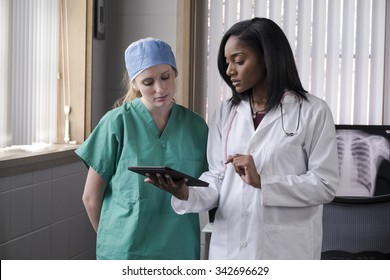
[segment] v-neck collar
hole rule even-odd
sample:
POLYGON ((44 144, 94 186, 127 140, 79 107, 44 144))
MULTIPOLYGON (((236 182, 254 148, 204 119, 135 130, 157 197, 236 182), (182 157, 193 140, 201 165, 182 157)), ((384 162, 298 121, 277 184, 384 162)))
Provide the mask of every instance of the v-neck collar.
POLYGON ((132 101, 132 103, 134 108, 143 118, 153 133, 158 139, 165 138, 165 135, 169 134, 170 127, 171 119, 174 119, 177 111, 177 106, 174 102, 170 113, 170 114, 168 118, 167 123, 164 129, 161 133, 150 112, 139 98, 138 98, 132 101))

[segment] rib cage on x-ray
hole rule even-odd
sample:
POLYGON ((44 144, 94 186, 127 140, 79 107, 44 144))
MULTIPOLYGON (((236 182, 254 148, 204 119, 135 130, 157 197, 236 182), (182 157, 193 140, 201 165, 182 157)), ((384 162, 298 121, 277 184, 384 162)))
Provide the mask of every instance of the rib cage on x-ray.
POLYGON ((380 164, 384 159, 389 160, 390 149, 390 145, 386 138, 381 136, 368 134, 362 131, 348 130, 337 130, 337 135, 338 153, 340 172, 340 184, 336 196, 372 196, 375 190, 376 178, 378 168, 380 164))

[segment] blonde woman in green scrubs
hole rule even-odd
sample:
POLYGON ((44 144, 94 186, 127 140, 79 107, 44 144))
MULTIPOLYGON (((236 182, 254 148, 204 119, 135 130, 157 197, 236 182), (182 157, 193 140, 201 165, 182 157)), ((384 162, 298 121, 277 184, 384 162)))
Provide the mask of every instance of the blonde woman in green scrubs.
POLYGON ((177 74, 175 59, 169 45, 159 39, 148 38, 132 43, 125 52, 125 61, 130 80, 129 92, 123 99, 120 106, 108 112, 101 120, 87 140, 75 152, 89 168, 83 196, 83 201, 90 220, 97 233, 96 258, 102 259, 200 259, 200 231, 198 214, 177 215, 171 208, 171 195, 144 182, 144 177, 128 170, 128 166, 142 165, 167 166, 196 177, 200 176, 207 168, 206 147, 208 128, 203 118, 190 110, 174 103, 175 85, 177 74))

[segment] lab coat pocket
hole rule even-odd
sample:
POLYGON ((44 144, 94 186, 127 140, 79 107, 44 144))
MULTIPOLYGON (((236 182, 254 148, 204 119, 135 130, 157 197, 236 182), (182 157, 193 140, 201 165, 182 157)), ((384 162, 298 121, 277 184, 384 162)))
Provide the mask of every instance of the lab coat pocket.
POLYGON ((307 167, 307 163, 306 165, 307 158, 303 149, 302 145, 292 144, 287 144, 283 145, 270 143, 267 147, 266 161, 264 165, 266 169, 274 174, 301 174, 307 171, 307 167))
POLYGON ((265 225, 264 240, 264 259, 270 259, 268 260, 278 259, 287 260, 300 259, 305 260, 313 258, 312 254, 313 248, 313 239, 307 227, 294 226, 265 225))

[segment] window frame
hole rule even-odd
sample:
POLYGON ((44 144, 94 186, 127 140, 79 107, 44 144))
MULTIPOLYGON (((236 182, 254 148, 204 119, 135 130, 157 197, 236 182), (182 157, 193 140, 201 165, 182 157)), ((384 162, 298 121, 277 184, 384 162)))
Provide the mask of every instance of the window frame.
POLYGON ((205 117, 207 112, 207 58, 204 54, 207 53, 207 25, 208 5, 206 1, 187 0, 189 1, 177 1, 177 14, 176 53, 176 60, 179 71, 179 77, 177 87, 176 101, 186 107, 196 112, 205 117))
MULTIPOLYGON (((91 99, 92 77, 92 53, 94 6, 93 0, 68 0, 68 11, 72 11, 72 17, 68 17, 69 43, 69 57, 70 89, 69 91, 71 103, 71 110, 69 115, 70 129, 70 138, 77 143, 82 143, 91 132, 91 99)), ((63 99, 64 92, 60 91, 60 99, 58 103, 58 110, 57 117, 59 130, 58 135, 59 143, 63 143, 64 135, 64 129, 65 117, 63 99)), ((62 65, 58 68, 62 70, 62 65)), ((62 77, 66 78, 62 73, 62 77)))

